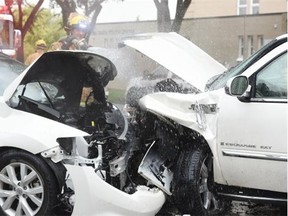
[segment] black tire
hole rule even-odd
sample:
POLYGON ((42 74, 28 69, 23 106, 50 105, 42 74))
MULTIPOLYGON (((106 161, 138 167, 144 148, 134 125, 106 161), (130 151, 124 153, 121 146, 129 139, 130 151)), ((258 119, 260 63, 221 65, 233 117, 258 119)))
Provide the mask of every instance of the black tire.
POLYGON ((125 102, 126 100, 126 104, 128 104, 132 107, 138 107, 138 102, 140 98, 147 94, 148 94, 148 90, 147 89, 149 88, 143 87, 136 87, 134 86, 130 88, 127 92, 125 102))
POLYGON ((224 209, 224 203, 217 199, 211 190, 211 186, 213 183, 213 176, 212 159, 211 155, 203 149, 199 148, 194 150, 184 151, 181 153, 178 161, 174 179, 174 194, 175 202, 178 208, 182 214, 203 215, 205 216, 210 215, 216 215, 221 213, 224 209))
POLYGON ((0 154, 0 215, 28 215, 27 211, 30 211, 29 215, 53 215, 53 209, 57 201, 58 186, 54 175, 49 167, 42 158, 20 150, 10 150, 0 154))

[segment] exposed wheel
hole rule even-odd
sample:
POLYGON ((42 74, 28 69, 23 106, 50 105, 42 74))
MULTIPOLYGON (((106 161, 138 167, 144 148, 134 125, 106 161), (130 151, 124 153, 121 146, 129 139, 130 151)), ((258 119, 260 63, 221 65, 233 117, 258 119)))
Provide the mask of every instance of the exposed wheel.
POLYGON ((212 163, 212 159, 211 155, 201 148, 182 152, 177 165, 177 169, 175 178, 174 191, 176 205, 183 214, 202 215, 215 215, 219 213, 224 210, 223 203, 215 197, 213 193, 210 189, 211 182, 213 178, 212 163))
POLYGON ((126 94, 126 100, 125 98, 126 103, 130 105, 132 107, 138 107, 138 103, 139 99, 148 94, 149 93, 151 93, 151 89, 148 88, 150 87, 139 87, 131 86, 133 87, 129 88, 126 94))
POLYGON ((56 203, 58 187, 54 176, 48 165, 40 158, 27 152, 15 150, 10 150, 0 155, 0 215, 18 216, 27 215, 31 216, 38 215, 51 215, 53 214, 52 210, 56 203))

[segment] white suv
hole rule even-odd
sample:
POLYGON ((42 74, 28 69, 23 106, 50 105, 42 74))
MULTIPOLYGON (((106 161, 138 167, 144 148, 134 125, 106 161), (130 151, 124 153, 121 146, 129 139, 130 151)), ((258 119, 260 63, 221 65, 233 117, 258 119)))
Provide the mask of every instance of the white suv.
MULTIPOLYGON (((147 95, 141 98, 139 102, 142 111, 136 118, 136 126, 139 126, 143 143, 147 143, 154 139, 139 171, 148 180, 159 179, 159 186, 172 198, 181 213, 187 213, 199 215, 205 215, 217 212, 224 206, 221 200, 226 199, 243 199, 252 201, 287 202, 287 34, 275 39, 249 58, 234 68, 220 75, 205 88, 209 90, 198 94, 188 94, 161 92, 147 95)), ((127 45, 143 51, 143 53, 156 59, 155 54, 152 50, 156 43, 161 43, 161 39, 154 37, 139 38, 134 41, 128 41, 127 45), (143 45, 138 41, 144 40, 143 45)), ((201 69, 201 66, 188 68, 183 72, 182 76, 190 79, 192 85, 194 78, 196 88, 204 86, 199 81, 205 72, 198 73, 198 77, 189 74, 194 69, 201 69)), ((172 71, 177 62, 171 63, 171 58, 167 63, 167 68, 172 71)), ((161 65, 165 64, 165 58, 158 57, 161 65)), ((173 39, 165 40, 165 47, 173 39)), ((180 48, 186 48, 178 43, 180 48)), ((189 52, 193 56, 193 50, 189 52)), ((172 42, 174 48, 176 43, 172 42)))

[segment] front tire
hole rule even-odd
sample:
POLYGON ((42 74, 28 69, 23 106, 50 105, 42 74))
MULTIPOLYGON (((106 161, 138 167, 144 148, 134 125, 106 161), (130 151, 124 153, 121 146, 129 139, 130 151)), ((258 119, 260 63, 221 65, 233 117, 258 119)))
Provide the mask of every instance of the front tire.
POLYGON ((201 148, 191 150, 187 151, 183 151, 180 155, 177 166, 175 180, 174 189, 175 201, 178 208, 182 214, 203 215, 205 216, 210 215, 216 215, 220 213, 223 209, 222 203, 215 196, 211 190, 211 186, 213 183, 213 177, 212 156, 208 152, 201 148))
POLYGON ((20 150, 10 150, 0 154, 0 215, 7 215, 11 216, 24 215, 53 215, 53 209, 57 201, 58 187, 55 177, 50 168, 42 158, 20 150))

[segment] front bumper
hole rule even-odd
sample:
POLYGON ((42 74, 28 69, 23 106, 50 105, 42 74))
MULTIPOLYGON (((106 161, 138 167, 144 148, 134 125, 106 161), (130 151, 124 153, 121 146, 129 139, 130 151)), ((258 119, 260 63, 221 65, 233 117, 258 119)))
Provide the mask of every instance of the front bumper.
POLYGON ((101 179, 94 171, 92 167, 65 165, 66 168, 72 180, 75 191, 75 203, 72 215, 83 215, 88 216, 92 215, 103 216, 123 215, 128 216, 146 216, 155 215, 161 208, 165 201, 165 195, 160 189, 151 189, 145 186, 138 186, 137 191, 133 194, 128 194, 110 185, 101 179))

